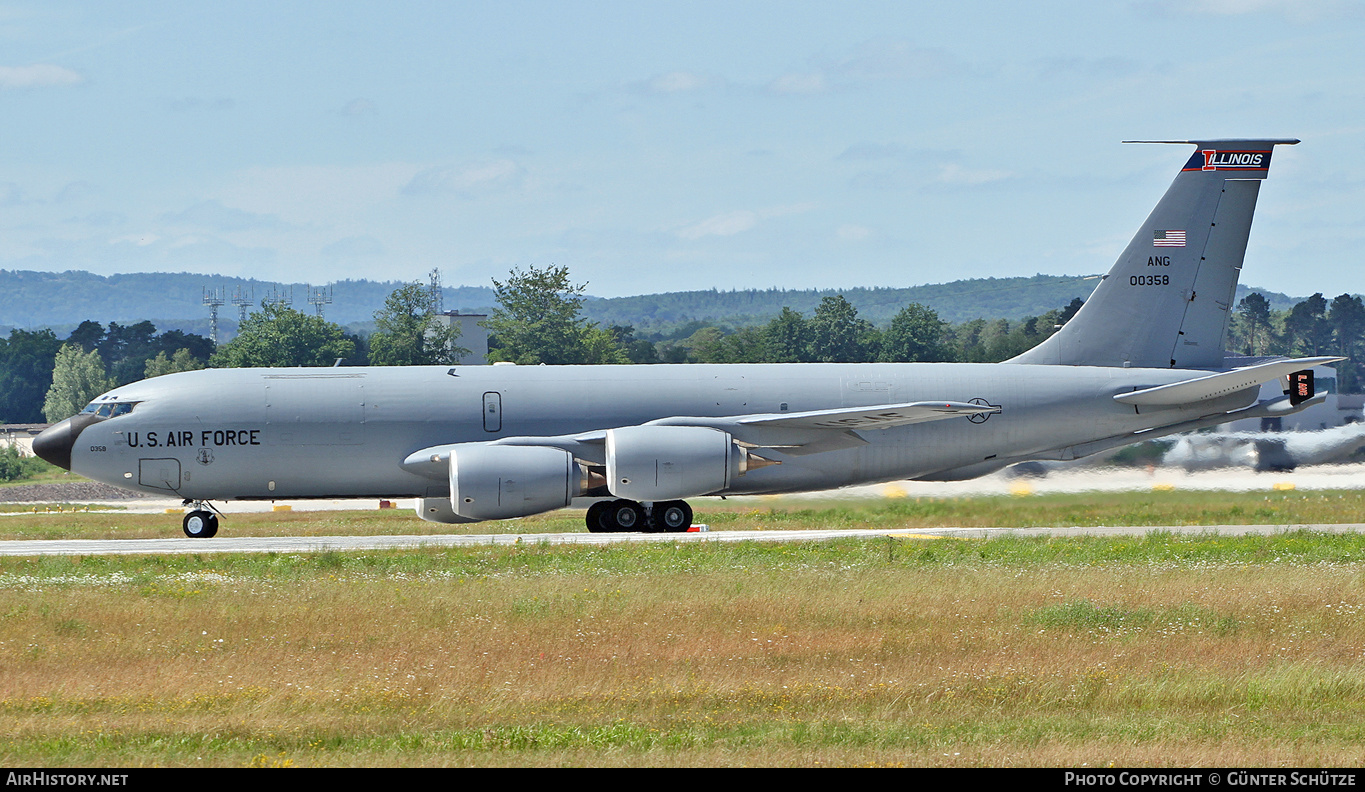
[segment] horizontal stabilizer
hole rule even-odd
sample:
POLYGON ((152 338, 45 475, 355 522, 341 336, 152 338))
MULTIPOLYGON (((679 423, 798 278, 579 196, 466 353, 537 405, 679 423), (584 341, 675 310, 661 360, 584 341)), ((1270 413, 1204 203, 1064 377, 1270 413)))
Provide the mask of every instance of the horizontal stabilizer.
POLYGON ((1178 406, 1214 399, 1289 375, 1294 372, 1343 360, 1341 357, 1316 357, 1309 358, 1275 361, 1196 378, 1176 383, 1115 395, 1114 400, 1121 403, 1139 406, 1178 406))

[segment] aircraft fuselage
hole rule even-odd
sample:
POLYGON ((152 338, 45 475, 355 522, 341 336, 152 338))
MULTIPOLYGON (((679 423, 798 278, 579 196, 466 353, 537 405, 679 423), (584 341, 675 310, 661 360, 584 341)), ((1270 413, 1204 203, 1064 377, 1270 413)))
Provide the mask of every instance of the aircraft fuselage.
POLYGON ((400 463, 414 451, 442 444, 491 442, 501 438, 557 436, 638 425, 679 416, 710 417, 787 413, 930 400, 985 403, 1001 407, 1000 413, 880 429, 857 429, 866 444, 804 456, 764 448, 763 456, 782 462, 734 479, 727 494, 786 492, 908 478, 1070 446, 1152 427, 1167 426, 1247 406, 1257 395, 1255 388, 1191 406, 1142 410, 1112 401, 1115 394, 1189 379, 1192 371, 1002 364, 907 363, 630 366, 518 366, 224 369, 173 374, 119 387, 102 398, 137 405, 128 413, 90 422, 71 443, 71 469, 79 475, 148 493, 202 500, 374 497, 449 497, 450 483, 405 470, 400 463))

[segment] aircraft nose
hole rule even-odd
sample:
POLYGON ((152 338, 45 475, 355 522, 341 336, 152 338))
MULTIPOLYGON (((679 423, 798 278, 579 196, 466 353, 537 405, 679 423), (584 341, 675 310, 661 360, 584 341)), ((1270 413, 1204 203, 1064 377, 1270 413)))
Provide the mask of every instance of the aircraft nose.
POLYGON ((96 416, 87 414, 79 414, 49 427, 34 438, 32 446, 35 454, 46 461, 68 470, 71 468, 71 452, 80 433, 83 429, 98 420, 96 416))

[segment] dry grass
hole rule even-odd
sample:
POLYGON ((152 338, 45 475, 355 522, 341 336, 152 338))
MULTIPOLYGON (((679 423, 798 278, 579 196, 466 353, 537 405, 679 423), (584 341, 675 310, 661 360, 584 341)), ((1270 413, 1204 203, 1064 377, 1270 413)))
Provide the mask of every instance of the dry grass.
POLYGON ((122 559, 35 559, 0 561, 0 763, 7 765, 1083 765, 1358 765, 1365 757, 1365 624, 1361 536, 1296 535, 1242 539, 1155 537, 1144 540, 853 541, 792 546, 526 547, 345 555, 122 559))

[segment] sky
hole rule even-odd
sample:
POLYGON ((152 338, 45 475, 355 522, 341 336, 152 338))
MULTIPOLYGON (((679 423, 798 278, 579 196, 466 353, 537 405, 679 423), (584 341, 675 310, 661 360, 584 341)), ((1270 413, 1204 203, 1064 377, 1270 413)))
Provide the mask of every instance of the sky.
POLYGON ((1131 2, 638 2, 453 2, 81 2, 0 0, 0 269, 192 272, 321 285, 349 279, 424 280, 437 267, 446 285, 488 286, 517 267, 561 265, 593 295, 606 297, 693 289, 902 287, 974 277, 1093 274, 1107 270, 1188 157, 1188 146, 1122 145, 1128 139, 1301 138, 1302 145, 1279 149, 1261 195, 1242 282, 1296 296, 1365 292, 1361 275, 1365 230, 1365 4, 1354 0, 1139 0, 1131 2))

